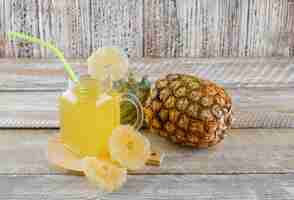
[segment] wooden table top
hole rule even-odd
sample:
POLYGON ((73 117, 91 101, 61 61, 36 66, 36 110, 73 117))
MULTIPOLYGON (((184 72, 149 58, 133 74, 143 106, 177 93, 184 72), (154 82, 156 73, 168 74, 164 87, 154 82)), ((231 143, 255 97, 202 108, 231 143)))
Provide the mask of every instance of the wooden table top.
MULTIPOLYGON (((260 199, 277 200, 294 199, 294 63, 294 58, 252 58, 232 59, 228 58, 198 59, 181 58, 177 59, 132 59, 133 70, 139 75, 149 74, 153 81, 161 75, 172 72, 180 72, 195 73, 202 77, 209 78, 226 87, 232 95, 237 116, 233 128, 222 143, 210 149, 194 150, 177 146, 153 134, 144 133, 150 140, 153 147, 167 153, 161 167, 154 167, 148 166, 141 170, 129 172, 129 178, 126 184, 117 192, 105 194, 90 186, 87 180, 83 177, 73 175, 50 166, 46 157, 46 150, 48 139, 58 132, 57 98, 65 88, 66 83, 62 67, 56 60, 30 60, 0 59, 0 161, 0 199, 142 199, 224 199, 228 200, 247 199, 260 199)), ((80 60, 72 60, 71 62, 77 71, 82 71, 85 64, 80 60)))

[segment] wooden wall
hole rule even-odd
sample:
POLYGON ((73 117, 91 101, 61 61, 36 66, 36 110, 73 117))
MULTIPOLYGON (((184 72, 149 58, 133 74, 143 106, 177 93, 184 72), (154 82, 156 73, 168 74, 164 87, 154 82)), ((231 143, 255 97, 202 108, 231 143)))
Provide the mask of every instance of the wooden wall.
POLYGON ((0 57, 31 57, 38 58, 54 57, 47 50, 34 45, 21 42, 5 42, 5 31, 20 31, 27 32, 46 40, 52 40, 64 51, 67 57, 87 57, 94 48, 107 45, 116 45, 129 49, 129 54, 134 57, 150 56, 159 57, 210 57, 233 56, 294 56, 294 0, 288 0, 0 0, 0 57))

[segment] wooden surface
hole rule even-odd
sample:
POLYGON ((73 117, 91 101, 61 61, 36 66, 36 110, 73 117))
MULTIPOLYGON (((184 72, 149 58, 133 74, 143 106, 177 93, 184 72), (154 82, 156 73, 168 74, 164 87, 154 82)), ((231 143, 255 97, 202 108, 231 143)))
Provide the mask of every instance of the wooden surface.
POLYGON ((145 49, 145 55, 162 56, 172 57, 177 56, 203 57, 220 56, 264 56, 293 55, 290 46, 293 46, 293 37, 288 34, 293 31, 293 15, 294 11, 293 2, 280 0, 276 1, 271 1, 261 0, 257 1, 245 0, 188 0, 183 3, 181 1, 165 0, 161 1, 157 0, 145 1, 144 5, 146 10, 144 14, 145 26, 144 39, 145 49))
MULTIPOLYGON (((251 59, 230 59, 226 58, 208 59, 183 59, 135 59, 131 61, 134 71, 140 75, 151 74, 152 81, 168 72, 180 72, 193 73, 212 80, 225 86, 233 96, 234 104, 237 117, 234 123, 235 128, 231 130, 222 143, 210 149, 197 150, 179 147, 158 136, 145 131, 144 133, 150 140, 153 148, 166 153, 166 157, 160 167, 147 166, 143 169, 129 172, 129 178, 127 183, 120 191, 110 194, 103 193, 90 185, 84 177, 74 175, 50 165, 46 157, 46 148, 48 139, 57 133, 58 129, 47 128, 58 121, 57 110, 57 98, 65 88, 66 82, 62 68, 56 60, 16 60, 4 59, 0 60, 0 124, 6 120, 16 122, 24 122, 29 124, 34 121, 47 121, 42 125, 48 129, 15 129, 20 124, 15 124, 9 129, 0 129, 0 199, 57 199, 175 199, 203 199, 248 200, 290 200, 294 199, 294 128, 279 128, 265 129, 274 125, 294 124, 294 92, 294 67, 292 58, 251 59), (250 125, 251 129, 238 128, 237 124, 250 125)), ((85 66, 83 60, 72 60, 73 65, 76 71, 83 71, 85 66)))
MULTIPOLYGON (((87 0, 0 0, 0 38, 8 31, 20 31, 27 32, 46 40, 54 41, 65 53, 69 57, 87 57, 94 48, 107 45, 115 45, 129 49, 129 55, 136 57, 148 56, 163 57, 177 57, 181 56, 194 57, 239 56, 294 56, 294 2, 289 0, 187 0, 183 3, 179 0, 106 0, 93 1, 87 0)), ((47 58, 53 56, 48 51, 37 46, 25 43, 9 42, 6 46, 0 44, 0 57, 22 57, 47 58)))
MULTIPOLYGON (((158 59, 144 58, 131 59, 131 68, 136 75, 141 76, 148 75, 150 80, 154 82, 158 78, 168 73, 191 73, 207 79, 212 80, 228 88, 254 88, 258 87, 265 88, 282 88, 294 86, 294 58, 277 57, 273 58, 250 58, 217 58, 211 59, 197 58, 190 58, 158 59)), ((43 60, 21 59, 0 59, 0 91, 23 91, 27 90, 36 91, 52 91, 59 91, 65 89, 66 83, 66 75, 64 72, 62 64, 56 59, 43 60)), ((69 60, 76 72, 82 72, 86 71, 86 64, 84 59, 69 60)))
MULTIPOLYGON (((4 32, 13 31, 18 31, 30 33, 43 39, 52 41, 65 52, 65 55, 69 57, 85 57, 89 56, 89 52, 98 47, 102 46, 115 45, 130 49, 130 55, 138 57, 142 56, 143 35, 142 18, 142 0, 120 0, 119 2, 115 0, 83 1, 85 0, 39 0, 35 1, 31 0, 0 0, 0 22, 2 22, 0 26, 0 37, 4 32)), ((53 56, 47 50, 31 44, 15 42, 9 42, 1 56, 12 57, 10 56, 42 58, 53 56)))
POLYGON ((200 151, 180 148, 152 135, 148 135, 153 145, 160 149, 164 149, 168 156, 161 167, 145 168, 144 170, 132 172, 126 185, 118 192, 110 194, 104 194, 89 185, 84 177, 69 175, 59 170, 50 168, 46 158, 46 141, 58 130, 21 130, 0 130, 0 159, 5 160, 0 167, 0 199, 94 199, 98 198, 109 199, 193 199, 238 199, 262 199, 277 200, 294 199, 293 191, 294 183, 293 171, 294 167, 293 158, 293 129, 264 130, 260 129, 242 130, 235 130, 220 144, 213 149, 200 151))
MULTIPOLYGON (((234 104, 234 117, 233 128, 287 128, 294 127, 294 103, 293 87, 291 88, 257 88, 259 89, 250 88, 228 89, 229 93, 232 95, 234 104)), ((62 93, 62 91, 8 91, 2 91, 0 101, 0 127, 39 127, 37 126, 55 128, 59 127, 58 120, 58 98, 62 93)))
MULTIPOLYGON (((148 137, 154 149, 162 151, 166 153, 165 159, 160 167, 146 167, 141 170, 130 172, 135 175, 142 174, 228 174, 287 174, 294 173, 294 146, 293 142, 294 138, 293 129, 235 129, 230 131, 230 134, 226 136, 224 142, 208 150, 194 150, 190 148, 185 148, 177 146, 154 134, 146 132, 143 134, 148 137)), ((59 131, 55 129, 51 130, 32 129, 24 130, 7 129, 9 130, 0 130, 0 159, 5 161, 0 166, 0 174, 20 174, 24 175, 45 174, 64 174, 64 172, 53 169, 48 164, 46 156, 46 147, 48 139, 59 131), (14 155, 10 157, 6 155, 14 155)))
POLYGON ((148 176, 144 175, 136 176, 129 176, 129 180, 120 191, 110 194, 104 194, 98 190, 91 188, 83 177, 47 175, 21 176, 0 176, 0 183, 2 187, 0 189, 0 199, 18 199, 35 200, 44 199, 61 200, 84 199, 113 199, 118 200, 125 199, 130 200, 134 199, 143 200, 149 200, 153 199, 160 200, 192 200, 199 199, 244 200, 258 200, 262 199, 271 200, 292 200, 294 196, 293 190, 294 184, 293 180, 294 178, 293 174, 288 175, 273 175, 269 174, 261 175, 250 175, 168 175, 148 176), (3 187, 3 185, 13 185, 13 188, 3 187))
MULTIPOLYGON (((294 97, 291 92, 294 86, 294 67, 293 63, 294 59, 290 58, 252 59, 254 58, 232 59, 217 58, 219 59, 135 59, 131 60, 132 70, 139 76, 149 75, 151 82, 168 73, 177 72, 188 73, 212 80, 226 87, 233 98, 236 119, 233 125, 234 128, 276 128, 283 127, 285 128, 294 127, 294 105, 290 102, 294 102, 294 97)), ((0 62, 0 89, 2 98, 0 100, 0 110, 3 114, 0 118, 0 127, 12 127, 17 125, 17 127, 30 127, 41 126, 58 127, 58 97, 66 87, 66 78, 61 65, 55 60, 45 60, 41 61, 31 60, 18 60, 12 61, 8 59, 2 59, 0 62)), ((83 60, 73 60, 71 62, 77 72, 86 71, 86 65, 83 60)))

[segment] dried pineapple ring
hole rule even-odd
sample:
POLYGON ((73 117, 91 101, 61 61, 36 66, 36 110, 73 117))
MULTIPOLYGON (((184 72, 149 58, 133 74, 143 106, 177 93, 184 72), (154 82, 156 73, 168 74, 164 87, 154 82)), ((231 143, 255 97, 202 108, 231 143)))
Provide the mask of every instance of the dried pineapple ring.
POLYGON ((124 167, 129 168, 127 169, 134 170, 139 169, 143 167, 148 159, 150 154, 150 143, 148 139, 144 136, 132 128, 132 127, 125 125, 120 126, 114 130, 109 140, 109 146, 110 154, 112 159, 117 162, 124 167))
POLYGON ((91 76, 91 77, 102 81, 110 77, 113 81, 122 79, 123 78, 127 75, 128 71, 128 66, 129 64, 128 59, 124 52, 118 48, 112 47, 103 47, 105 48, 100 48, 94 52, 92 54, 88 59, 87 61, 88 65, 88 72, 91 76))
POLYGON ((95 157, 85 157, 83 160, 83 170, 87 178, 94 184, 105 191, 110 192, 117 190, 126 182, 127 178, 127 171, 125 168, 121 168, 114 164, 109 161, 103 160, 99 160, 95 157))

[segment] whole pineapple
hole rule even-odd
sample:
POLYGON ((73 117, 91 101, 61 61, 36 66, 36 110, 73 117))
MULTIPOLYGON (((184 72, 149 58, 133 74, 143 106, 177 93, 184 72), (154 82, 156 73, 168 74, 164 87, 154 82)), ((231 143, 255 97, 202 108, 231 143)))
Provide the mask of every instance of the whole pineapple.
POLYGON ((169 74, 164 78, 156 81, 155 86, 152 90, 151 95, 146 102, 144 109, 146 121, 150 128, 164 137, 168 138, 175 143, 198 148, 203 148, 215 145, 223 139, 225 134, 226 130, 230 128, 232 120, 232 104, 230 96, 225 91, 223 88, 210 81, 200 79, 194 76, 181 74, 169 74))

